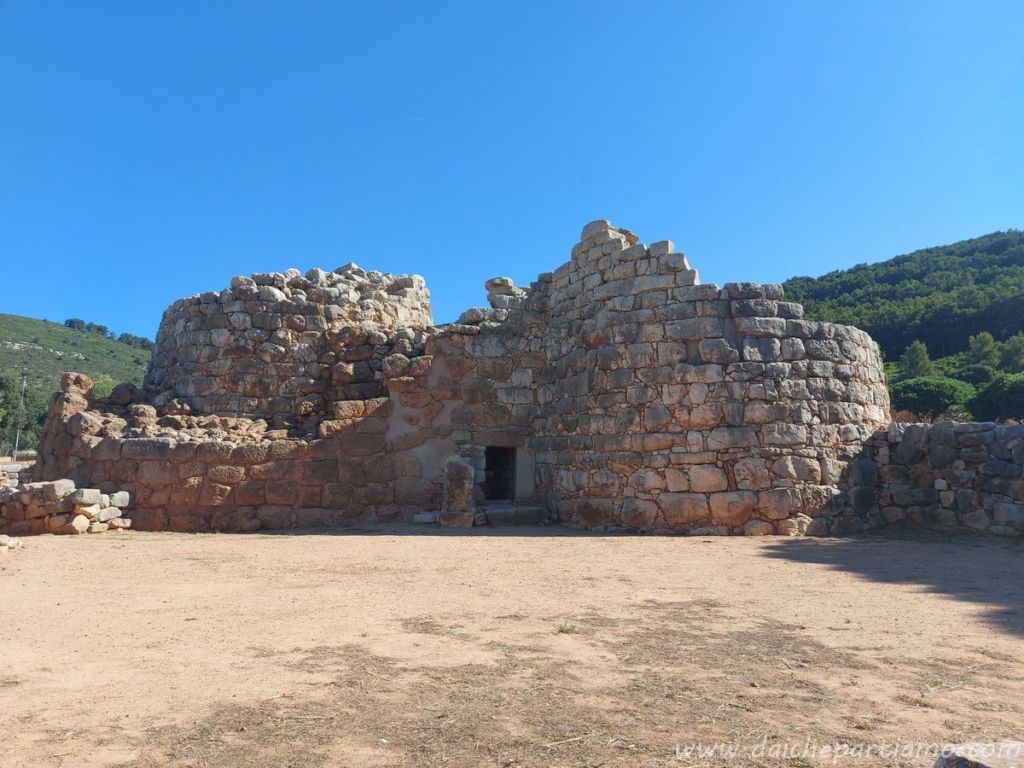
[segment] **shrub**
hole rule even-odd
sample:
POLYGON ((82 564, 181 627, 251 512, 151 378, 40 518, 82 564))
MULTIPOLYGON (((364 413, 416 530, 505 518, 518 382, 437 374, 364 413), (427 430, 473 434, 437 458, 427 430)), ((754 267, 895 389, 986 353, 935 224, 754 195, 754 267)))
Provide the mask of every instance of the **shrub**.
POLYGON ((90 399, 97 399, 107 397, 111 394, 116 383, 109 375, 103 374, 96 378, 93 388, 90 393, 90 399))
POLYGON ((966 404, 975 394, 975 388, 965 381, 933 377, 918 377, 899 382, 892 386, 892 400, 893 408, 898 411, 910 411, 924 417, 933 417, 943 415, 952 415, 958 417, 967 417, 966 404))
POLYGON ((968 405, 976 418, 989 421, 999 421, 1009 419, 1024 420, 1024 373, 998 376, 978 392, 968 405))

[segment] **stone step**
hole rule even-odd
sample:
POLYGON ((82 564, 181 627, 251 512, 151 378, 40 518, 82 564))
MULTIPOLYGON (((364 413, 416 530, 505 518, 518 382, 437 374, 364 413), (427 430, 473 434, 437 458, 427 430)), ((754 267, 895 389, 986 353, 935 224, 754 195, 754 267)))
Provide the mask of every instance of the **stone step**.
POLYGON ((494 527, 541 525, 546 523, 549 517, 548 511, 542 507, 510 504, 506 505, 490 505, 484 509, 488 524, 494 527))

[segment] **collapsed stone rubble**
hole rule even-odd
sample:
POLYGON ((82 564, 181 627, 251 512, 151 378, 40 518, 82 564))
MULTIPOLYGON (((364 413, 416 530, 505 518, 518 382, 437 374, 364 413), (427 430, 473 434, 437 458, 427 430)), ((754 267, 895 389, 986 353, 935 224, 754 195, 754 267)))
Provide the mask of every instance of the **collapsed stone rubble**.
POLYGON ((15 535, 48 533, 59 534, 77 534, 124 530, 132 527, 127 509, 130 505, 130 493, 123 491, 108 494, 94 488, 77 488, 72 480, 61 479, 53 481, 37 482, 20 485, 16 488, 0 488, 0 529, 15 535))

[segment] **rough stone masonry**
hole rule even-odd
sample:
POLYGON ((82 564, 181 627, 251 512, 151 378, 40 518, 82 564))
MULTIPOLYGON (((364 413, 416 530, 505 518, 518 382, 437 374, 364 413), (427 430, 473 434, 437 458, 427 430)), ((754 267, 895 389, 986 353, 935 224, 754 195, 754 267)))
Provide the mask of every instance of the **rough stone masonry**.
POLYGON ((633 233, 602 220, 586 225, 568 263, 523 288, 502 277, 486 282, 488 306, 468 310, 453 324, 433 326, 423 278, 345 268, 236 276, 228 288, 179 300, 165 311, 143 388, 120 384, 108 398, 89 399, 90 381, 69 373, 51 404, 33 480, 71 479, 81 487, 131 492, 133 528, 234 531, 411 519, 418 513, 440 510, 442 523, 471 525, 479 512, 510 504, 539 506, 556 521, 593 528, 700 533, 824 533, 881 520, 877 505, 867 512, 850 504, 847 479, 874 434, 888 423, 889 404, 878 346, 859 329, 805 320, 801 306, 785 301, 780 286, 743 283, 701 285, 686 258, 668 240, 644 246, 633 233))

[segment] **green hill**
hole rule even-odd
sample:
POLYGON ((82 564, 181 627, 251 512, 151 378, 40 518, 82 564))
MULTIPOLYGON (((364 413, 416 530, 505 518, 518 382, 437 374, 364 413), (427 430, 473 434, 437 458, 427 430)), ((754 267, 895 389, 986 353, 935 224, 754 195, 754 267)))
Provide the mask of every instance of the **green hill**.
POLYGON ((870 333, 883 349, 894 409, 925 417, 948 415, 958 418, 1001 419, 1024 419, 1024 231, 1010 230, 948 245, 926 249, 874 264, 863 264, 816 278, 796 277, 783 284, 788 298, 803 303, 808 318, 854 325, 870 333))
POLYGON ((78 330, 48 321, 0 313, 0 449, 4 449, 12 437, 18 421, 23 423, 22 445, 32 447, 38 438, 38 431, 49 397, 58 387, 60 375, 66 370, 85 373, 108 388, 115 383, 128 380, 140 385, 151 353, 145 347, 151 343, 138 337, 123 335, 124 342, 111 337, 100 326, 90 325, 88 330, 78 330), (22 374, 27 374, 26 411, 18 416, 22 374))
POLYGON ((71 370, 84 373, 95 379, 105 375, 117 382, 130 381, 140 385, 150 356, 148 350, 132 346, 97 333, 75 330, 53 322, 0 313, 0 373, 28 373, 30 385, 55 391, 62 372, 71 370))
POLYGON ((999 341, 1024 330, 1024 231, 1010 230, 948 245, 925 249, 875 264, 862 264, 817 278, 795 277, 783 284, 788 299, 803 303, 808 318, 854 325, 868 332, 878 341, 887 360, 895 360, 915 338, 925 343, 932 357, 944 357, 967 350, 969 337, 988 331, 999 341))

